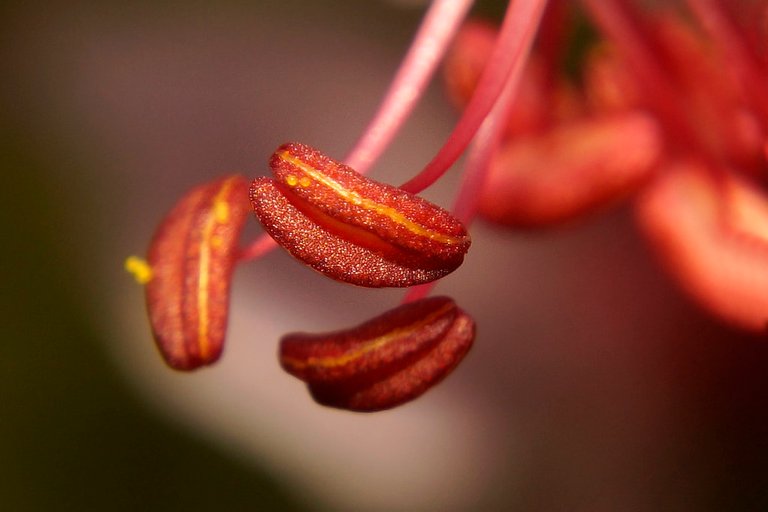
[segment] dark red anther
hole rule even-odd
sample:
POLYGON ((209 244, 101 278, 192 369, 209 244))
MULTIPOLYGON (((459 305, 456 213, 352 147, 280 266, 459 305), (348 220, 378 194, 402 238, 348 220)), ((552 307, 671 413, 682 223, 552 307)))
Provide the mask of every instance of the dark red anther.
MULTIPOLYGON (((146 281, 146 298, 153 334, 159 349, 168 365, 178 370, 189 370, 215 362, 221 354, 226 330, 229 304, 229 288, 236 257, 238 239, 248 212, 247 192, 248 182, 243 176, 230 176, 197 187, 186 194, 165 218, 154 235, 148 252, 147 267, 143 269, 142 280, 146 281)), ((133 259, 134 266, 140 263, 133 259)))
POLYGON ((405 304, 351 329, 321 334, 296 333, 283 337, 280 348, 280 362, 284 369, 307 383, 310 391, 316 401, 327 406, 363 412, 392 408, 418 397, 439 382, 455 368, 471 347, 475 336, 475 324, 470 316, 457 307, 452 299, 445 297, 433 297, 405 304))
POLYGON ((292 143, 279 147, 270 162, 276 178, 258 178, 252 183, 250 193, 253 209, 269 234, 295 257, 318 271, 335 279, 363 286, 376 287, 392 286, 403 287, 433 281, 453 271, 461 264, 470 244, 470 237, 461 222, 445 210, 415 195, 391 186, 368 179, 346 166, 305 145, 292 143))

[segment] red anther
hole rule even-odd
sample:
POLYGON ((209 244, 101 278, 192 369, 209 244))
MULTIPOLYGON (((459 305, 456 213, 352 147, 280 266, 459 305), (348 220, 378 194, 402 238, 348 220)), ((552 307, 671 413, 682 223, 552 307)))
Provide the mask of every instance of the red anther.
POLYGON ((215 362, 221 354, 226 331, 229 303, 229 288, 237 253, 237 242, 248 212, 247 190, 248 182, 243 176, 230 176, 197 187, 184 195, 162 222, 151 241, 147 258, 149 269, 146 293, 147 306, 153 333, 159 349, 168 365, 178 370, 189 370, 215 362))
POLYGON ((452 371, 470 349, 475 337, 475 324, 471 317, 456 306, 452 299, 445 297, 433 297, 405 304, 351 329, 322 334, 299 333, 287 335, 281 340, 280 361, 284 369, 307 383, 312 396, 323 405, 357 411, 373 411, 391 408, 418 397, 440 381, 452 371))
POLYGON ((305 145, 292 143, 279 147, 270 162, 276 178, 258 178, 252 183, 250 193, 253 209, 269 234, 296 258, 329 277, 361 286, 378 287, 391 286, 404 287, 435 280, 453 271, 461 264, 471 240, 463 224, 447 211, 415 195, 391 186, 368 179, 346 166, 305 145))

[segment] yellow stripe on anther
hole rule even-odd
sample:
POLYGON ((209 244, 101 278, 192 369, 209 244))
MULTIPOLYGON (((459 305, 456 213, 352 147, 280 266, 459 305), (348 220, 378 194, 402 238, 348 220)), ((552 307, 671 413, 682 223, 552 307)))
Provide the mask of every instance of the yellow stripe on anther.
POLYGON ((310 357, 305 360, 289 357, 283 357, 282 362, 286 365, 298 370, 310 367, 315 368, 333 368, 343 366, 348 364, 368 353, 381 348, 395 340, 402 337, 407 333, 417 331, 432 323, 445 314, 455 306, 452 304, 446 304, 446 305, 429 315, 411 324, 390 331, 380 336, 363 342, 360 346, 355 349, 335 357, 310 357))
POLYGON ((448 245, 465 243, 468 238, 451 236, 426 227, 408 218, 394 208, 376 202, 362 196, 357 192, 347 189, 340 183, 321 171, 309 165, 292 155, 287 151, 281 151, 278 157, 298 168, 312 179, 324 185, 345 201, 365 209, 385 216, 395 223, 404 227, 414 234, 423 237, 448 245))
POLYGON ((218 199, 214 201, 214 214, 217 222, 222 223, 226 223, 229 219, 230 213, 230 209, 228 204, 224 200, 218 199))
POLYGON ((208 356, 210 351, 209 334, 210 323, 209 312, 209 289, 211 257, 211 248, 216 245, 213 234, 215 227, 219 224, 226 222, 229 217, 229 206, 226 202, 226 198, 237 177, 225 181, 213 199, 213 215, 209 215, 204 224, 202 231, 199 259, 197 296, 198 308, 198 343, 200 356, 204 361, 208 356), (221 211, 226 211, 225 220, 221 221, 221 211))
POLYGON ((125 270, 132 274, 134 278, 138 283, 143 285, 147 283, 151 280, 153 273, 150 265, 143 259, 136 256, 130 256, 125 260, 124 265, 125 270))

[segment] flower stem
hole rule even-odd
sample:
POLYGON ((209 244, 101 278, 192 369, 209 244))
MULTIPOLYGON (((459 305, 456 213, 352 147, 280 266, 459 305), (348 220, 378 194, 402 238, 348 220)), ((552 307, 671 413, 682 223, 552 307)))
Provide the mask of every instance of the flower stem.
POLYGON ((519 60, 524 61, 526 50, 533 42, 547 0, 516 0, 507 11, 497 40, 486 67, 483 72, 473 95, 462 116, 444 144, 435 156, 418 175, 402 185, 401 188, 410 192, 418 193, 437 181, 453 164, 465 150, 500 95, 514 66, 519 60))
POLYGON ((248 245, 246 247, 242 248, 237 257, 240 262, 244 262, 256 259, 266 254, 276 247, 278 243, 274 241, 271 236, 266 233, 262 233, 261 235, 248 245))
POLYGON ((416 103, 423 94, 438 64, 441 60, 452 38, 474 0, 435 0, 427 12, 410 48, 375 115, 344 162, 358 172, 364 174, 377 159, 393 138, 413 109, 416 103))
MULTIPOLYGON (((471 223, 476 213, 479 193, 488 171, 492 157, 498 149, 502 141, 506 122, 510 115, 519 82, 522 75, 524 58, 515 66, 504 87, 502 94, 480 127, 473 141, 467 160, 462 184, 454 205, 453 213, 467 225, 471 223)), ((411 302, 423 298, 429 294, 437 282, 432 282, 421 285, 411 287, 403 298, 403 303, 411 302)), ((529 46, 526 52, 531 51, 529 46)))
POLYGON ((506 84, 503 92, 490 114, 484 121, 477 133, 468 154, 462 183, 453 208, 453 212, 463 223, 468 224, 474 219, 478 203, 480 190, 484 183, 493 157, 501 144, 506 123, 509 118, 524 66, 520 65, 515 67, 506 84))

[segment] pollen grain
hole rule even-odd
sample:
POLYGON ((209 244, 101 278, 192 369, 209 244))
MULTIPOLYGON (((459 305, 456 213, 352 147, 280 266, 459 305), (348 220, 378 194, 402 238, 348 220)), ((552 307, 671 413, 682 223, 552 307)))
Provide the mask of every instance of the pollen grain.
POLYGON ((129 256, 124 263, 125 270, 132 274, 135 280, 141 285, 148 283, 151 279, 153 274, 151 266, 142 258, 135 256, 129 256))

